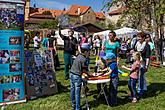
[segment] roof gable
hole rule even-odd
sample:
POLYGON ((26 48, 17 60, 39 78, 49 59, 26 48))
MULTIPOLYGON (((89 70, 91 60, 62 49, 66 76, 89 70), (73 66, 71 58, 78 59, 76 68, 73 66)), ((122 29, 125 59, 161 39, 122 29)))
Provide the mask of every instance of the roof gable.
POLYGON ((80 10, 80 15, 81 15, 87 12, 91 7, 89 6, 84 6, 76 5, 72 5, 68 11, 67 14, 75 16, 78 16, 79 15, 78 11, 78 7, 80 10))
POLYGON ((110 15, 118 15, 122 13, 128 9, 127 7, 121 7, 108 13, 110 15))
POLYGON ((95 12, 96 18, 101 19, 105 19, 105 15, 101 12, 95 12))

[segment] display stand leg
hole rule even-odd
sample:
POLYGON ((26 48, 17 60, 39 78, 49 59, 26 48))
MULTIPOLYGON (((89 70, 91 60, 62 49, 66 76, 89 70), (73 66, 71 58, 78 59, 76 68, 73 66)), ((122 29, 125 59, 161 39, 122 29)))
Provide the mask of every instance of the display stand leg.
POLYGON ((107 96, 104 90, 105 85, 100 87, 102 88, 102 90, 106 100, 108 107, 109 105, 109 104, 107 96))
POLYGON ((97 95, 97 100, 100 96, 102 92, 103 93, 108 106, 109 106, 109 104, 107 96, 104 90, 104 89, 106 85, 104 84, 105 85, 101 84, 101 90, 98 96, 97 95))

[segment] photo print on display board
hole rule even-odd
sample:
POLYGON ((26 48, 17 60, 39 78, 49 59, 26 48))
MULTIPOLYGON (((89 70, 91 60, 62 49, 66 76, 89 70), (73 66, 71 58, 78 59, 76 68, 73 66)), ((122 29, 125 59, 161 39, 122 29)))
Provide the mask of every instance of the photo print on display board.
POLYGON ((9 45, 21 45, 21 37, 10 37, 9 40, 9 45))
POLYGON ((22 75, 14 75, 10 76, 0 76, 0 84, 4 84, 11 83, 21 82, 22 80, 22 75))
POLYGON ((12 81, 11 76, 0 76, 2 78, 0 78, 2 82, 2 84, 11 83, 12 81))
POLYGON ((21 82, 22 80, 22 75, 14 75, 10 77, 12 78, 12 83, 21 82))
POLYGON ((0 50, 0 64, 6 64, 10 62, 10 58, 9 51, 7 50, 0 50))
POLYGON ((10 70, 10 72, 20 72, 22 70, 21 65, 21 63, 17 63, 13 64, 9 64, 10 70))
POLYGON ((20 89, 19 88, 15 88, 13 89, 3 90, 3 101, 15 101, 20 99, 20 89))
POLYGON ((20 61, 20 51, 16 50, 12 50, 11 52, 10 50, 10 63, 19 63, 20 61))

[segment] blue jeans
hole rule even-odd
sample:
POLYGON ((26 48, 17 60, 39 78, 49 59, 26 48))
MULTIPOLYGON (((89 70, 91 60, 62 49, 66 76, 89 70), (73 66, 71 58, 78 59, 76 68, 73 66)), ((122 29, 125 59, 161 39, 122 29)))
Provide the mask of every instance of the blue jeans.
POLYGON ((72 55, 68 53, 64 53, 64 60, 65 68, 64 66, 65 74, 64 75, 67 80, 69 77, 69 69, 71 68, 73 61, 72 55))
POLYGON ((70 76, 70 87, 71 85, 70 90, 71 98, 72 108, 75 110, 80 110, 80 94, 81 90, 82 80, 81 76, 77 75, 71 73, 70 76))
POLYGON ((145 75, 145 67, 143 66, 141 67, 140 67, 138 81, 138 94, 141 96, 144 92, 144 90, 148 89, 146 88, 147 86, 146 85, 146 81, 144 73, 145 75))
POLYGON ((137 93, 136 88, 136 83, 137 79, 134 79, 130 77, 129 81, 128 82, 128 87, 131 93, 131 97, 133 98, 137 98, 136 93, 137 93))
POLYGON ((115 78, 111 78, 110 83, 109 91, 110 93, 109 99, 109 103, 111 106, 116 105, 117 105, 117 91, 119 78, 117 77, 113 77, 115 78))

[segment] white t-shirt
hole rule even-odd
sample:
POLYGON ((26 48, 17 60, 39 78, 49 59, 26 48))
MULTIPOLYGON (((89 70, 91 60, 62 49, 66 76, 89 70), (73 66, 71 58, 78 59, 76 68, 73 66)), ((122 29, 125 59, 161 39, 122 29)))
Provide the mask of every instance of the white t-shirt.
POLYGON ((144 51, 143 50, 146 44, 146 42, 141 43, 138 41, 136 45, 136 48, 138 52, 144 51))
POLYGON ((39 42, 41 42, 41 40, 37 37, 39 36, 35 36, 33 39, 34 45, 34 47, 39 47, 39 42))
POLYGON ((100 45, 101 41, 98 39, 95 40, 95 45, 96 47, 100 47, 100 45))

